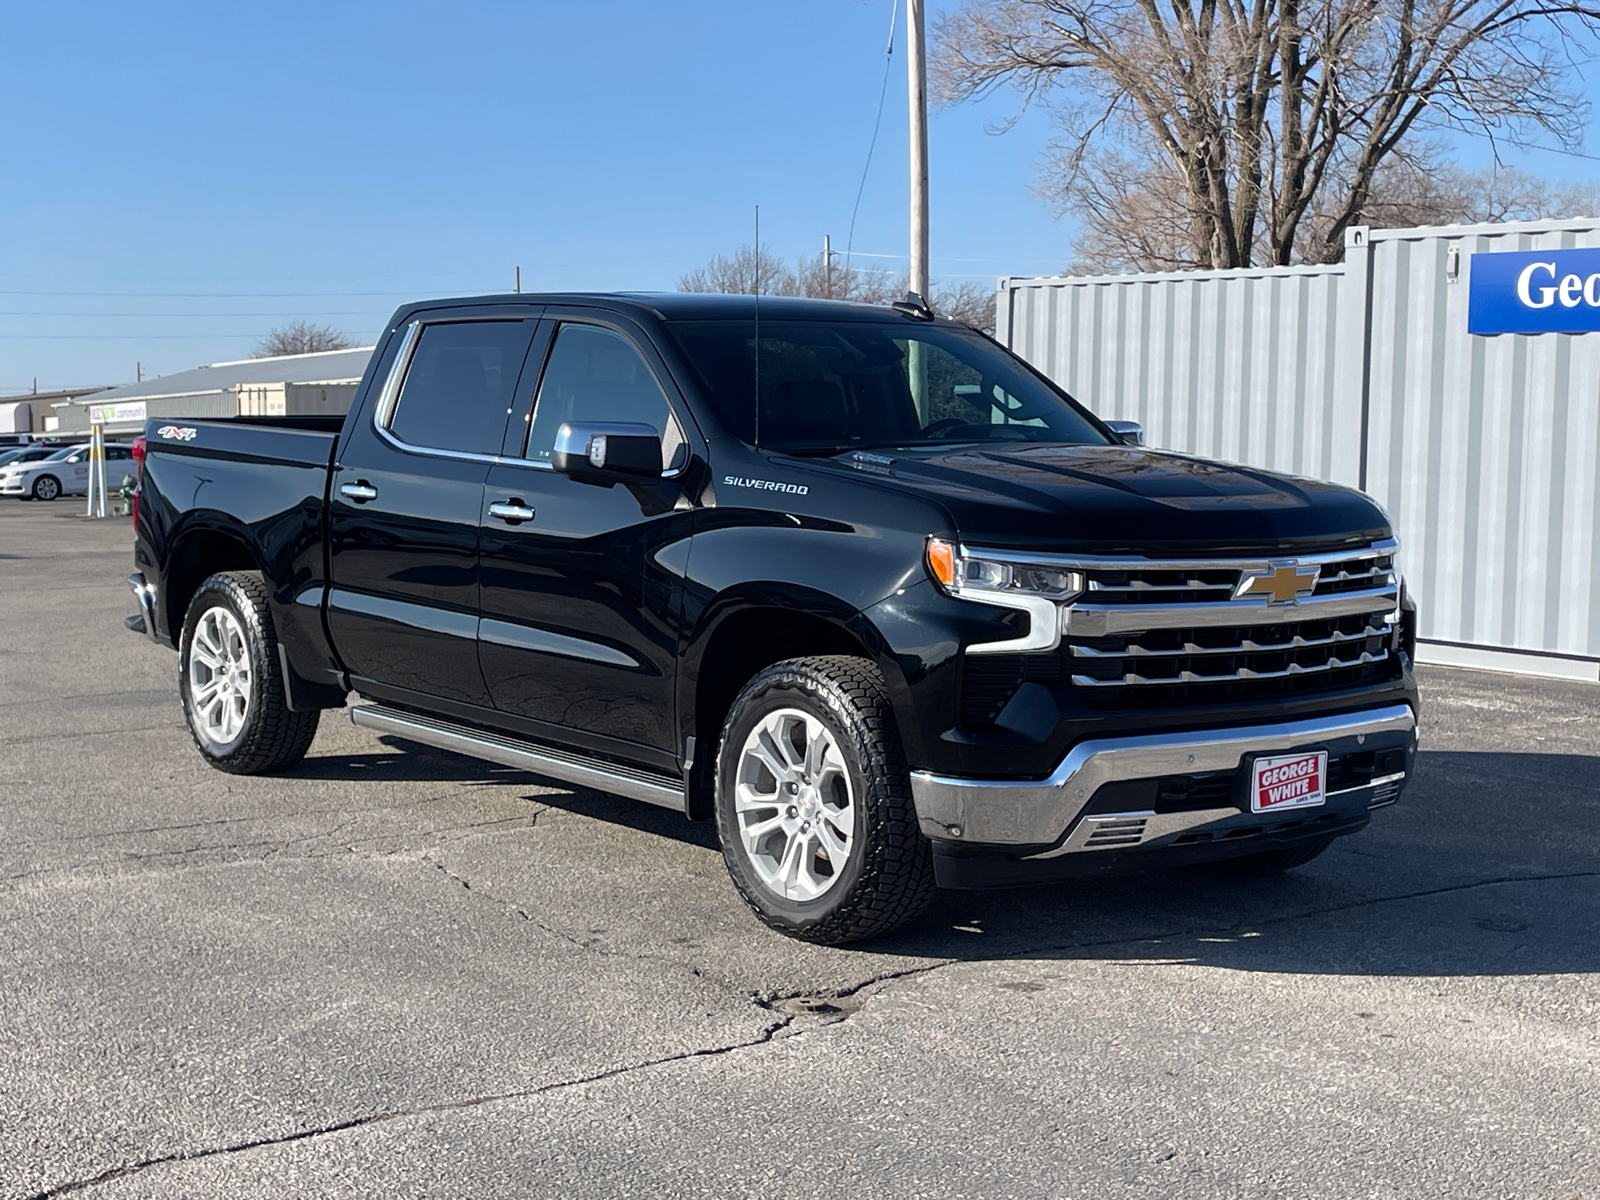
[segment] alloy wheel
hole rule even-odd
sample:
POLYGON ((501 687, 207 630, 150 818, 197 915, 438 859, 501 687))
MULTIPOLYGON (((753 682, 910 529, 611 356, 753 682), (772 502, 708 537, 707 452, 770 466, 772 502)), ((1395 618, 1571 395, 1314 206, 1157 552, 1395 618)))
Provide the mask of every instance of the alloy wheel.
POLYGON ((824 895, 839 881, 856 841, 856 809, 849 773, 833 735, 817 717, 796 708, 782 708, 765 715, 749 733, 741 750, 735 783, 735 809, 743 850, 761 882, 775 894, 793 901, 812 901, 824 895))
POLYGON ((215 606, 206 611, 195 626, 189 653, 188 678, 191 705, 198 725, 206 739, 217 745, 226 745, 238 738, 248 715, 253 682, 248 644, 238 618, 227 608, 215 606))

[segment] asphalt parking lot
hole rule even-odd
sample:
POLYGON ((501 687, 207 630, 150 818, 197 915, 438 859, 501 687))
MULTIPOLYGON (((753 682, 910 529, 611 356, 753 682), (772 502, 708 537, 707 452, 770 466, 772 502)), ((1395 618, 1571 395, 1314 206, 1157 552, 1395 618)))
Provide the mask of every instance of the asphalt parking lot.
POLYGON ((126 520, 85 521, 66 502, 0 505, 0 1195, 457 1196, 1600 1197, 1600 688, 1461 671, 1427 670, 1419 776, 1401 804, 1306 868, 1260 883, 1191 870, 1109 884, 946 896, 908 936, 852 949, 810 948, 767 931, 740 908, 706 824, 420 747, 380 740, 327 713, 309 760, 287 778, 233 778, 205 768, 190 746, 175 695, 176 656, 124 631, 130 532, 126 520))

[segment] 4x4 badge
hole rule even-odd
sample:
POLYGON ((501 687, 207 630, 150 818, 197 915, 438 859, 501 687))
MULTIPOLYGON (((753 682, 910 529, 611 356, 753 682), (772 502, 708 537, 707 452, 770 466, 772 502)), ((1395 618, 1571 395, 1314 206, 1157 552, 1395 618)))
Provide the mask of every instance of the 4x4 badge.
POLYGON ((1285 604, 1293 602, 1313 591, 1320 575, 1318 566, 1302 566, 1296 562, 1272 563, 1266 573, 1247 575, 1242 579, 1235 593, 1235 599, 1267 594, 1269 604, 1285 604))

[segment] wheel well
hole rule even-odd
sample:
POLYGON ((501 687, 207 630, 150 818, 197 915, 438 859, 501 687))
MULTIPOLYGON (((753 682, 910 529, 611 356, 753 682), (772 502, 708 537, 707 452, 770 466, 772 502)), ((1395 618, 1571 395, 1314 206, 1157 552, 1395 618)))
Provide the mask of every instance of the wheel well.
POLYGON ((713 635, 700 659, 702 665, 696 685, 694 714, 695 760, 689 791, 689 816, 696 819, 710 817, 717 745, 729 708, 744 685, 764 668, 788 659, 813 655, 843 654, 871 658, 863 644, 851 633, 820 616, 778 608, 747 609, 726 619, 713 635))
POLYGON ((165 577, 165 617, 173 644, 177 644, 190 601, 205 579, 218 572, 234 570, 257 571, 261 567, 247 543, 236 535, 213 530, 201 530, 184 537, 170 557, 165 577))

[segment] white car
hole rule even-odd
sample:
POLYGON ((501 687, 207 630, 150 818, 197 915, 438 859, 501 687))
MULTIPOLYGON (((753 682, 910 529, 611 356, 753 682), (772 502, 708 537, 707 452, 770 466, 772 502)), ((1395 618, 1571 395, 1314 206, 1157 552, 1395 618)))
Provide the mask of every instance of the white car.
MULTIPOLYGON (((0 496, 13 496, 25 499, 53 500, 64 494, 86 494, 88 489, 90 448, 87 444, 64 447, 43 459, 0 466, 0 496)), ((132 457, 131 447, 109 443, 106 448, 108 491, 120 486, 123 474, 131 474, 132 457)))

